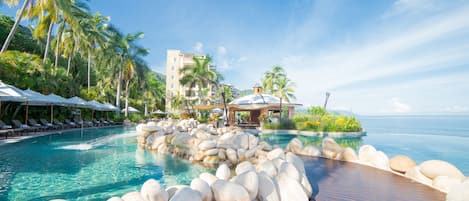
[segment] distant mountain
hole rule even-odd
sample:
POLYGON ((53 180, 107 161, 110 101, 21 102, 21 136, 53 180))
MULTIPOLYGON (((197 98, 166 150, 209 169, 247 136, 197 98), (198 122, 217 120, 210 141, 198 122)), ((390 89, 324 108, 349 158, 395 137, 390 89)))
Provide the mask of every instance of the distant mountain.
POLYGON ((163 83, 166 83, 166 75, 163 74, 159 72, 155 71, 152 71, 156 74, 156 78, 160 80, 162 80, 163 83))

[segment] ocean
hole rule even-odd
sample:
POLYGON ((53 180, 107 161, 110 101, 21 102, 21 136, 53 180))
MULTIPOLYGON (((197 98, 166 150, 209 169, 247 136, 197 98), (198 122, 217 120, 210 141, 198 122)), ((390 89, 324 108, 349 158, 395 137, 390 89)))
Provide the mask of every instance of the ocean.
POLYGON ((466 176, 469 175, 469 116, 427 115, 429 116, 417 115, 415 116, 362 116, 358 117, 367 133, 367 136, 363 137, 361 144, 369 144, 384 152, 390 157, 400 154, 406 155, 415 160, 418 164, 424 161, 435 159, 447 161, 459 168, 466 176))

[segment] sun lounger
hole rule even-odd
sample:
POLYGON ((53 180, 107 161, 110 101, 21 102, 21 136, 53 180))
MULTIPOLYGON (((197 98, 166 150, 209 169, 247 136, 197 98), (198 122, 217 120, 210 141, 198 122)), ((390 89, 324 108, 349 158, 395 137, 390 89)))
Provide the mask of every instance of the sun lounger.
POLYGON ((77 119, 79 118, 74 118, 73 121, 78 127, 87 126, 82 122, 84 121, 77 119))
POLYGON ((102 124, 106 126, 110 125, 111 124, 107 121, 103 119, 105 118, 100 118, 99 120, 102 124))
POLYGON ((38 131, 38 129, 33 127, 31 127, 25 124, 22 124, 20 121, 16 120, 12 120, 11 123, 12 123, 14 128, 19 129, 23 129, 20 131, 27 132, 34 132, 38 131))
POLYGON ((83 124, 87 127, 93 127, 94 126, 93 122, 89 121, 85 119, 83 122, 83 124))
POLYGON ((79 126, 75 123, 73 122, 72 122, 68 119, 65 120, 65 124, 66 124, 71 127, 75 128, 79 126))
POLYGON ((44 126, 38 123, 33 119, 29 119, 28 121, 28 125, 32 127, 38 128, 38 129, 43 131, 47 129, 47 126, 44 126))
POLYGON ((1 119, 0 122, 0 130, 12 129, 13 127, 10 125, 5 124, 1 119))
POLYGON ((45 126, 50 129, 57 129, 60 127, 58 126, 53 124, 48 122, 48 121, 42 118, 40 120, 39 118, 39 123, 40 121, 41 125, 45 126))
POLYGON ((57 120, 55 120, 54 119, 53 124, 59 128, 64 129, 66 127, 68 127, 68 125, 66 125, 61 122, 57 120))
POLYGON ((96 126, 103 126, 103 122, 102 124, 101 121, 94 119, 93 118, 92 123, 96 126))

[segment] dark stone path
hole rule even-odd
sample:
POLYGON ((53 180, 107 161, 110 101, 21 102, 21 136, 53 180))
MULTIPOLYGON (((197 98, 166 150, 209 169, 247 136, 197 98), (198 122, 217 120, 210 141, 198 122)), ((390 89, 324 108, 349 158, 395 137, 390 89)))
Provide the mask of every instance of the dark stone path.
POLYGON ((347 200, 366 201, 445 201, 445 194, 419 183, 414 182, 407 178, 373 168, 357 164, 331 160, 322 158, 302 157, 305 163, 306 174, 313 188, 313 197, 318 201, 333 201, 337 200, 343 201, 347 200))

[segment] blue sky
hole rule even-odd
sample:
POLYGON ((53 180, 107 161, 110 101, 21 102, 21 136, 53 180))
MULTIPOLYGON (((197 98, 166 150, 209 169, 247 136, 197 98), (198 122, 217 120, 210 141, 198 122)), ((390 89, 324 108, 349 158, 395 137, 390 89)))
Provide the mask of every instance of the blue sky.
MULTIPOLYGON (((296 0, 220 1, 216 0, 194 1, 169 1, 141 0, 135 1, 113 0, 90 0, 92 11, 99 11, 104 15, 111 16, 112 22, 126 32, 144 31, 145 37, 141 43, 150 49, 150 55, 146 58, 153 70, 164 73, 166 49, 179 49, 185 52, 198 52, 212 55, 226 82, 231 83, 242 89, 249 88, 261 79, 263 72, 275 65, 283 66, 297 86, 296 91, 297 101, 307 106, 322 104, 326 90, 331 92, 330 108, 351 111, 361 114, 416 114, 439 113, 469 113, 469 1, 414 0, 378 1, 371 0, 365 1, 330 1, 296 0)), ((15 9, 0 8, 1 12, 13 14, 15 9)))

